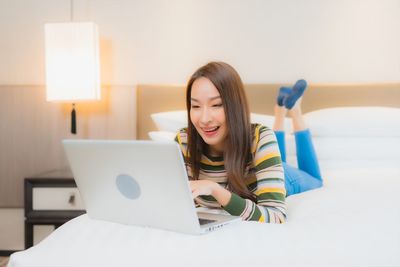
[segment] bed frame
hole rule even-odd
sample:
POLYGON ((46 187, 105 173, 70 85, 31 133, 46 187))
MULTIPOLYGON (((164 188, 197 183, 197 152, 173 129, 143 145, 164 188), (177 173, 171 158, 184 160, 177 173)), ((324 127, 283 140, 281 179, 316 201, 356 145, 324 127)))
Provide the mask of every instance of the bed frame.
MULTIPOLYGON (((393 84, 310 84, 302 104, 303 111, 307 112, 324 108, 346 106, 379 106, 396 107, 400 108, 400 83, 393 84)), ((185 109, 185 85, 138 85, 137 90, 137 139, 149 139, 148 132, 157 130, 150 117, 152 113, 168 111, 185 109)), ((249 103, 251 112, 266 114, 272 114, 278 90, 281 84, 246 84, 245 88, 249 103)))

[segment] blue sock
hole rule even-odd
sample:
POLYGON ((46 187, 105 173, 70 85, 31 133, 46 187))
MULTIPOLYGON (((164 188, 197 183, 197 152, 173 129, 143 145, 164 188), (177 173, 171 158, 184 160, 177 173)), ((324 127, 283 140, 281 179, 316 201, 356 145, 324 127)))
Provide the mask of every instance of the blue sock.
POLYGON ((307 82, 303 79, 299 80, 298 80, 293 87, 290 93, 285 99, 284 104, 287 109, 292 109, 298 99, 302 96, 307 86, 307 82))
POLYGON ((282 87, 279 89, 279 93, 277 99, 277 104, 280 106, 284 106, 285 101, 286 97, 290 94, 291 90, 291 88, 287 87, 282 87))

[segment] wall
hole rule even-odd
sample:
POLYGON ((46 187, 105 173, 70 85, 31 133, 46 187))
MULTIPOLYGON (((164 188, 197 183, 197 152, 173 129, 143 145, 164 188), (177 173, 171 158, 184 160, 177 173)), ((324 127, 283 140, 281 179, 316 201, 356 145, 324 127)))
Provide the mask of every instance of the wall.
MULTIPOLYGON (((98 23, 102 41, 102 79, 104 84, 127 85, 142 83, 184 83, 196 67, 210 60, 225 60, 237 68, 247 83, 279 82, 292 82, 301 76, 315 83, 340 82, 399 82, 400 75, 400 0, 341 0, 331 1, 309 0, 251 0, 247 1, 231 0, 73 0, 74 20, 93 20, 98 23)), ((0 0, 0 59, 0 84, 44 84, 44 73, 43 24, 47 22, 68 21, 70 17, 70 0, 0 0)))
POLYGON ((135 112, 136 99, 135 88, 126 86, 103 87, 101 101, 90 103, 77 103, 76 107, 77 115, 77 135, 71 135, 70 130, 70 113, 72 108, 70 104, 52 103, 45 101, 45 88, 41 86, 0 86, 0 105, 3 110, 0 114, 0 145, 1 149, 0 158, 0 207, 23 207, 23 178, 30 177, 52 170, 69 168, 61 143, 62 139, 78 139, 82 138, 99 139, 135 139, 136 111, 135 112))
POLYGON ((0 231, 1 235, 0 240, 0 250, 20 250, 24 248, 24 232, 22 231, 24 228, 24 211, 21 209, 12 209, 6 208, 8 209, 0 209, 0 231))

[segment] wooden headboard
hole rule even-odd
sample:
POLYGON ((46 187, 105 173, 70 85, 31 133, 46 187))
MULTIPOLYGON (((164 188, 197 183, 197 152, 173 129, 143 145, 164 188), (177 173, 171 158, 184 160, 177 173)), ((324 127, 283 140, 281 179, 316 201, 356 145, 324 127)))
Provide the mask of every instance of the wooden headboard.
MULTIPOLYGON (((400 108, 400 83, 394 84, 310 84, 307 90, 302 105, 303 112, 307 112, 324 108, 346 106, 381 106, 396 107, 400 108)), ((185 102, 185 85, 138 85, 137 90, 137 139, 149 139, 148 132, 157 130, 155 125, 152 121, 150 116, 152 113, 186 109, 185 102)), ((278 90, 282 84, 246 84, 245 88, 249 103, 251 112, 266 114, 273 114, 273 108, 275 103, 278 90)))

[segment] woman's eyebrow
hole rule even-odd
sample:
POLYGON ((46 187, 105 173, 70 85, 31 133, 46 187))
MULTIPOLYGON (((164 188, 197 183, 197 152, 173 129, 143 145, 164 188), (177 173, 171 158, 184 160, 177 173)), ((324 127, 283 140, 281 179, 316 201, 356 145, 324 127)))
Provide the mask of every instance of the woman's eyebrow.
MULTIPOLYGON (((209 100, 211 101, 222 97, 220 96, 213 96, 215 97, 210 97, 209 100)), ((200 101, 194 98, 191 98, 191 101, 198 102, 200 101)))

